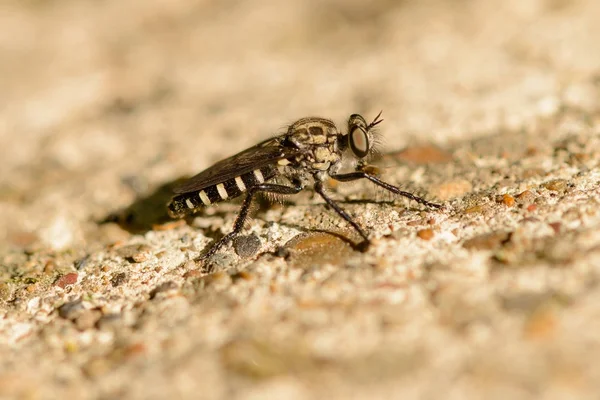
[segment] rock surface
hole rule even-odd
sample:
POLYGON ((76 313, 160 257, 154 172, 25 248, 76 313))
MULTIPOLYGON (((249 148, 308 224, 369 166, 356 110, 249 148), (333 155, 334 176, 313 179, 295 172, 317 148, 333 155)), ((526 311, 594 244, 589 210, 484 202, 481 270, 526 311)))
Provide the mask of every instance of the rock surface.
POLYGON ((0 47, 0 149, 0 398, 47 398, 360 399, 364 398, 497 399, 595 399, 600 391, 600 189, 600 25, 598 0, 477 1, 305 0, 210 1, 8 1, 2 5, 0 47), (212 207, 186 221, 170 221, 164 205, 178 180, 282 130, 288 123, 308 115, 328 116, 342 126, 351 112, 373 117, 383 108, 384 155, 377 165, 386 181, 423 193, 446 204, 438 211, 387 196, 366 183, 336 184, 331 192, 373 237, 373 245, 364 254, 354 249, 358 236, 309 192, 257 210, 236 250, 229 245, 205 263, 193 261, 208 244, 231 228, 239 202, 212 207))

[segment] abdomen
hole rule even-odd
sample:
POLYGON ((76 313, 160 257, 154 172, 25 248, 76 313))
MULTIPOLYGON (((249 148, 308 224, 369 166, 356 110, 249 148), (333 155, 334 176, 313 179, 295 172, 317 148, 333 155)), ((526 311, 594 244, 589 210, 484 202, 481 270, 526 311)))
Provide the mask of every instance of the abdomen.
POLYGON ((173 197, 168 206, 168 210, 171 217, 182 217, 193 212, 199 208, 217 203, 238 197, 251 188, 267 181, 273 178, 278 174, 278 169, 274 166, 268 165, 226 180, 221 183, 205 187, 204 189, 181 194, 173 197))

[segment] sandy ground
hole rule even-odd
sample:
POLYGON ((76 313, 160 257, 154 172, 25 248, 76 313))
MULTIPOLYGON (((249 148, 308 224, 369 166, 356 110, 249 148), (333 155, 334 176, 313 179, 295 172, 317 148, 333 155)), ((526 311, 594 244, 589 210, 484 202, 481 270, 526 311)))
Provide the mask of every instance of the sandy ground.
POLYGON ((70 398, 334 399, 393 398, 412 399, 597 399, 600 392, 600 168, 600 4, 597 0, 417 1, 310 1, 68 0, 41 1, 5 0, 0 5, 0 152, 0 398, 35 399, 70 398), (287 204, 259 207, 242 240, 222 250, 206 263, 193 262, 211 241, 230 230, 239 202, 212 207, 186 221, 169 221, 164 206, 174 182, 284 129, 290 122, 308 115, 326 116, 342 126, 352 112, 372 118, 384 109, 382 177, 445 204, 440 211, 386 196, 366 183, 332 186, 332 194, 373 237, 373 246, 364 254, 351 247, 360 238, 308 191, 294 197, 287 204))

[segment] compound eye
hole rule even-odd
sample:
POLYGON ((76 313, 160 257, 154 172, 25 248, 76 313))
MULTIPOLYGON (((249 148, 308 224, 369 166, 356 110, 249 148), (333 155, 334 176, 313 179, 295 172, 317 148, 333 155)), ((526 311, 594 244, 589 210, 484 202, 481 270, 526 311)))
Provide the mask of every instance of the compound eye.
POLYGON ((355 127, 349 135, 349 144, 352 151, 357 157, 362 158, 367 157, 369 150, 369 141, 367 133, 360 127, 355 127))

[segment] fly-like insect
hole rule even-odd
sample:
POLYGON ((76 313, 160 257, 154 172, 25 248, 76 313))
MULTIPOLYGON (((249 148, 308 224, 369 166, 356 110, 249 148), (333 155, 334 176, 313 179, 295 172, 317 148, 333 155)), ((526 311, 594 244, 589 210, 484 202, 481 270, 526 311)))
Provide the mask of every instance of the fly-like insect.
POLYGON ((368 235, 351 217, 347 212, 328 196, 324 189, 324 182, 329 178, 342 182, 367 179, 392 193, 405 197, 432 208, 440 208, 441 205, 430 202, 414 194, 402 190, 381 180, 366 168, 366 160, 373 154, 377 133, 374 128, 383 121, 380 114, 368 125, 362 115, 352 114, 348 121, 348 133, 341 133, 331 120, 315 117, 303 118, 290 125, 285 134, 264 141, 235 155, 221 161, 190 179, 174 189, 175 195, 168 206, 169 214, 175 218, 191 214, 200 208, 246 194, 232 231, 215 243, 201 258, 208 258, 242 231, 254 196, 260 192, 278 195, 289 195, 296 194, 311 184, 314 189, 334 211, 352 226, 364 240, 362 248, 367 248, 369 243, 368 235), (353 158, 356 164, 355 171, 348 173, 339 173, 344 157, 353 158))

